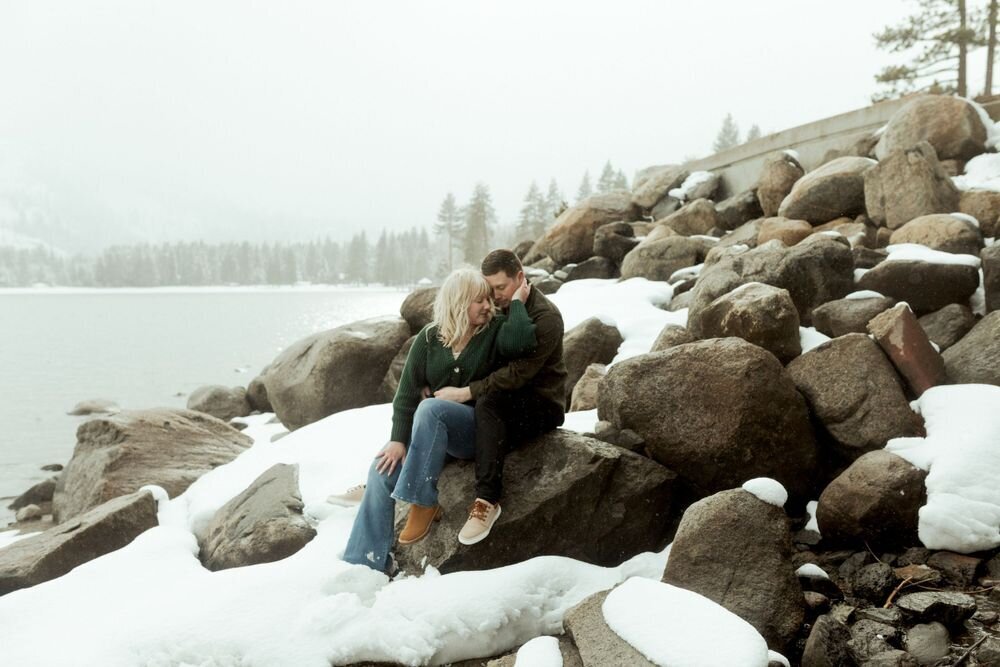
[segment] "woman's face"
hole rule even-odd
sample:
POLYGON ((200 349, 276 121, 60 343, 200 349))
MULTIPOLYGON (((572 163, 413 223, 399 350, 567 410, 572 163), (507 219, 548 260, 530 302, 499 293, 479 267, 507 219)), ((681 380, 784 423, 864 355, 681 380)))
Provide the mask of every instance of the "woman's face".
POLYGON ((485 295, 471 302, 468 308, 468 316, 470 323, 473 327, 481 326, 489 322, 492 312, 492 305, 489 295, 485 295))

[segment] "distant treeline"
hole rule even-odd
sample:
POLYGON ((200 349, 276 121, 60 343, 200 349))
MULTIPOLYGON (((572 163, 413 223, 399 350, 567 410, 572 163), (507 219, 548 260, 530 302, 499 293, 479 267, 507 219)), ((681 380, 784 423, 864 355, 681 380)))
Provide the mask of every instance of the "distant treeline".
POLYGON ((414 284, 423 278, 433 278, 447 271, 447 267, 432 249, 427 230, 413 229, 403 232, 384 232, 374 241, 364 233, 357 234, 348 242, 335 242, 328 239, 305 243, 233 243, 209 244, 198 242, 111 246, 95 257, 75 256, 67 257, 43 248, 27 249, 0 247, 0 286, 29 286, 41 283, 49 285, 99 287, 136 287, 222 285, 293 284, 300 281, 315 283, 380 283, 390 285, 414 284))

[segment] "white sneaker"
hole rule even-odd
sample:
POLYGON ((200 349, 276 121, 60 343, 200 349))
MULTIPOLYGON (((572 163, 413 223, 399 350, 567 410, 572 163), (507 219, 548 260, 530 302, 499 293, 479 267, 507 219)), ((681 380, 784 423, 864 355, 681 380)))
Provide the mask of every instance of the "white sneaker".
POLYGON ((460 543, 464 545, 473 545, 485 539, 489 534, 494 524, 500 515, 501 511, 500 503, 493 504, 477 497, 470 509, 470 514, 458 537, 460 543))
POLYGON ((346 507, 351 507, 359 505, 361 503, 366 487, 365 483, 350 488, 346 491, 340 494, 334 494, 327 497, 327 502, 334 505, 346 507))

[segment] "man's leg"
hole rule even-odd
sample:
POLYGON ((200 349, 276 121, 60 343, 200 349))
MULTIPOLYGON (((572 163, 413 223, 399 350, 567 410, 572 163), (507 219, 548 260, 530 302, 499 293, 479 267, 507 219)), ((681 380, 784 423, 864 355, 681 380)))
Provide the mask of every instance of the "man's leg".
POLYGON ((506 392, 490 392, 478 400, 475 408, 476 424, 476 497, 493 504, 500 500, 503 488, 503 468, 506 455, 525 441, 558 427, 561 415, 556 408, 540 398, 529 389, 506 392))

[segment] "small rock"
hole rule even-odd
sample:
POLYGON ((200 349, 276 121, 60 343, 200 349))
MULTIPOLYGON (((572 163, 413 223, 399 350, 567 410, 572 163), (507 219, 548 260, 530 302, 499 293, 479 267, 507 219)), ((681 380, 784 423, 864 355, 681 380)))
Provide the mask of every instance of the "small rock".
POLYGON ((58 472, 62 471, 64 466, 61 464, 48 464, 41 467, 42 471, 54 472, 58 472))
POLYGON ((928 549, 923 547, 912 547, 907 549, 897 558, 897 566, 903 566, 913 564, 926 564, 927 560, 930 556, 932 552, 928 549))
POLYGON ((845 559, 838 568, 838 576, 843 580, 851 580, 858 571, 864 566, 871 563, 874 559, 868 551, 854 553, 845 559))
POLYGON ((908 630, 906 634, 905 643, 906 650, 917 660, 920 665, 930 665, 949 654, 951 638, 949 631, 943 624, 936 622, 924 624, 918 624, 908 630))
POLYGON ((43 517, 43 511, 38 505, 30 504, 23 507, 17 511, 15 517, 17 522, 24 522, 38 520, 43 517))
POLYGON ((901 612, 895 607, 888 608, 878 607, 869 607, 856 611, 856 617, 860 620, 868 620, 892 626, 898 626, 902 624, 903 620, 901 612))
POLYGON ((56 485, 56 478, 45 480, 34 485, 14 500, 7 508, 16 511, 31 505, 38 505, 52 501, 54 492, 56 485))
POLYGON ((905 381, 914 395, 918 397, 930 388, 946 382, 947 378, 943 360, 939 352, 935 350, 926 334, 907 304, 899 304, 873 318, 868 324, 868 329, 905 381))
POLYGON ((851 639, 848 643, 848 647, 857 664, 861 664, 882 653, 899 648, 902 638, 902 634, 899 629, 889 625, 869 620, 860 620, 851 627, 851 639))
POLYGON ((977 660, 980 665, 1000 665, 1000 638, 989 637, 973 652, 977 660))
POLYGON ((975 580, 976 573, 983 559, 945 551, 941 551, 931 555, 927 562, 928 566, 937 570, 941 573, 946 583, 959 588, 969 588, 975 580))
POLYGON ((831 617, 845 624, 850 623, 855 613, 857 611, 855 607, 845 602, 838 602, 833 605, 830 613, 831 617))
POLYGON ((818 617, 813 626, 806 643, 802 658, 802 667, 839 667, 850 664, 850 656, 848 644, 851 638, 851 631, 846 625, 831 614, 818 617))
POLYGON ((851 584, 854 595, 876 603, 883 603, 894 588, 897 581, 894 573, 891 567, 884 563, 874 563, 860 568, 852 578, 851 584))
POLYGON ((105 399, 92 399, 77 403, 67 414, 73 416, 83 416, 95 414, 114 414, 120 410, 119 406, 113 401, 105 399))
POLYGON ((922 564, 912 564, 897 568, 893 571, 900 580, 909 580, 914 583, 935 583, 941 580, 941 573, 932 568, 922 564))
POLYGON ((905 613, 915 620, 925 622, 938 621, 950 627, 958 626, 963 620, 970 617, 977 609, 975 600, 970 596, 962 593, 937 591, 906 594, 897 599, 896 605, 905 613))
POLYGON ((984 625, 994 625, 1000 618, 1000 613, 993 611, 985 611, 979 610, 972 617, 973 620, 984 625))
POLYGON ((823 613, 829 610, 830 606, 830 599, 821 593, 813 591, 804 591, 803 595, 807 608, 814 613, 823 613))

